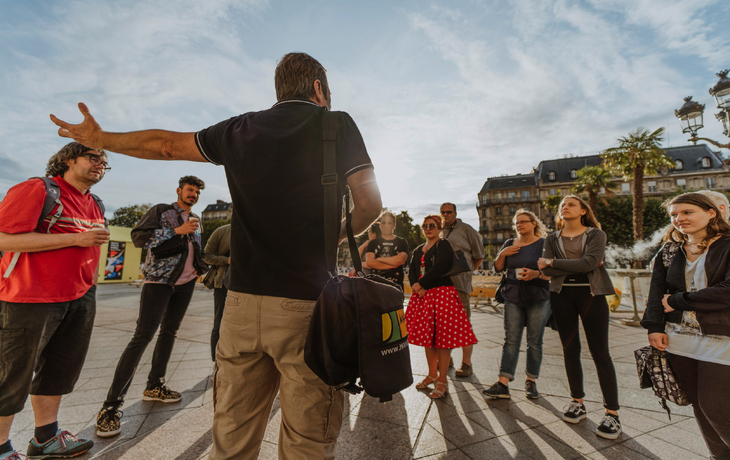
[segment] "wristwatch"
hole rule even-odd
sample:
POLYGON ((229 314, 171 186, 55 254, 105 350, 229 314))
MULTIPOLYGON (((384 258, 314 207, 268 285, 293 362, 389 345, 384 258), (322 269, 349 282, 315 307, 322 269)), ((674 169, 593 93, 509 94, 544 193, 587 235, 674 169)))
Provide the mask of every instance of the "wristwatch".
POLYGON ((547 265, 552 267, 553 261, 553 259, 547 259, 546 262, 547 265))

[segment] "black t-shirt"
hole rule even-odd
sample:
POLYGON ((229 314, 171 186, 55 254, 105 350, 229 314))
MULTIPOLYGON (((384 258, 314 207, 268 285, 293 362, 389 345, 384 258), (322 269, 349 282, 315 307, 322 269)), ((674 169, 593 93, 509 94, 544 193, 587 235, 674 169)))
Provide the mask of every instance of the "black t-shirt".
MULTIPOLYGON (((406 240, 396 235, 391 241, 381 237, 370 241, 367 248, 367 253, 375 253, 375 258, 390 257, 403 253, 408 254, 408 244, 406 240)), ((403 265, 396 268, 385 270, 372 269, 372 273, 393 281, 403 286, 404 280, 404 274, 403 265)))
MULTIPOLYGON (((237 292, 315 301, 329 278, 326 267, 324 236, 324 194, 321 179, 323 172, 322 114, 326 109, 306 100, 287 100, 278 103, 268 110, 247 113, 219 123, 197 133, 196 141, 201 154, 211 163, 224 165, 234 209, 231 226, 231 259, 228 288, 237 292)), ((372 165, 359 130, 350 116, 343 112, 344 125, 338 136, 337 170, 343 191, 347 176, 372 165)))

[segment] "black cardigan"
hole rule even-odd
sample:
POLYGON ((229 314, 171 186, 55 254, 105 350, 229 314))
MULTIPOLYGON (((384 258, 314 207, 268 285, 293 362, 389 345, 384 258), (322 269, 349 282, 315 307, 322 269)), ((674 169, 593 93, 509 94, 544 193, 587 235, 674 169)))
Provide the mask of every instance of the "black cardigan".
MULTIPOLYGON (((665 322, 681 323, 682 311, 695 311, 703 334, 730 336, 730 235, 723 235, 711 245, 706 256, 705 267, 708 283, 707 288, 694 292, 686 292, 685 277, 686 257, 683 250, 677 250, 669 267, 664 266, 662 252, 665 248, 661 249, 655 259, 648 301, 641 324, 649 333, 664 332, 665 322), (671 294, 667 302, 675 311, 665 315, 662 300, 665 294, 671 294)), ((665 246, 678 243, 668 242, 665 246)))
POLYGON ((450 244, 444 240, 440 240, 426 252, 424 260, 425 270, 424 276, 419 281, 419 277, 421 270, 421 259, 425 245, 418 246, 413 252, 409 268, 409 281, 411 286, 417 283, 426 290, 437 287, 454 285, 450 277, 443 277, 450 269, 453 259, 453 250, 450 244))

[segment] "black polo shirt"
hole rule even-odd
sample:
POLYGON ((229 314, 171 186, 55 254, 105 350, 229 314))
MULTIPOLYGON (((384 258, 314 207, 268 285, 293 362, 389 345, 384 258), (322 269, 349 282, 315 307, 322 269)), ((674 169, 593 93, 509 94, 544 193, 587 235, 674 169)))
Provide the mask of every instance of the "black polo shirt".
MULTIPOLYGON (((321 181, 323 170, 322 114, 327 109, 307 100, 283 100, 267 110, 247 113, 216 124, 196 133, 196 143, 201 154, 212 163, 224 166, 233 204, 231 235, 231 260, 228 288, 236 292, 310 300, 316 300, 328 279, 324 246, 324 199, 321 181)), ((345 126, 338 137, 337 171, 343 188, 348 175, 372 165, 359 130, 350 116, 343 112, 345 126)))

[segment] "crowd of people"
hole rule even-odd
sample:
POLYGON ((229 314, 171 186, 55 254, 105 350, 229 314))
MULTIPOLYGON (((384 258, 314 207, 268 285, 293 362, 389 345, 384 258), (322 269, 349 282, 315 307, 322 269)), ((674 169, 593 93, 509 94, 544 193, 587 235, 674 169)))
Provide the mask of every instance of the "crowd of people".
MULTIPOLYGON (((328 280, 325 237, 322 114, 332 106, 325 68, 308 54, 290 52, 278 62, 275 73, 277 103, 269 109, 240 115, 194 133, 151 130, 121 133, 104 132, 84 104, 78 104, 84 120, 75 125, 51 116, 62 137, 75 139, 50 158, 45 178, 28 180, 10 189, 0 205, 0 404, 0 460, 23 460, 9 438, 13 419, 30 397, 36 430, 25 452, 30 459, 78 457, 94 444, 58 427, 58 414, 62 395, 71 393, 83 367, 94 323, 100 247, 109 241, 102 201, 89 191, 110 169, 107 151, 150 160, 183 160, 224 165, 235 210, 231 225, 217 229, 203 249, 200 221, 192 210, 206 184, 190 175, 179 179, 176 202, 155 205, 132 230, 134 245, 147 249, 138 321, 133 337, 119 359, 107 397, 97 417, 96 434, 103 438, 120 434, 123 402, 141 357, 159 329, 143 399, 167 403, 180 402, 182 394, 165 386, 166 368, 197 279, 211 270, 205 283, 214 290, 214 326, 211 335, 214 395, 211 459, 257 459, 277 394, 282 413, 278 444, 280 459, 332 459, 343 416, 344 393, 323 383, 307 366, 303 357, 308 325, 317 298, 328 280), (294 233, 307 236, 305 242, 290 236, 294 233)), ((495 268, 506 273, 499 292, 504 300, 504 343, 497 381, 482 392, 490 398, 510 398, 510 384, 515 378, 523 332, 527 330, 525 395, 537 399, 545 325, 554 324, 560 336, 571 401, 564 410, 563 421, 577 423, 586 418, 579 328, 581 323, 598 374, 605 412, 595 434, 613 440, 621 435, 617 378, 609 348, 609 313, 606 296, 615 292, 603 262, 607 238, 588 203, 572 194, 560 202, 554 232, 548 234, 538 216, 528 210, 517 210, 512 221, 516 237, 506 241, 495 261, 495 268)), ((414 386, 434 399, 446 397, 453 349, 463 349, 456 377, 468 377, 474 372, 471 359, 477 339, 471 321, 472 270, 479 268, 485 256, 480 234, 457 217, 457 205, 445 202, 437 214, 425 216, 421 228, 427 242, 411 250, 405 240, 395 234, 396 217, 384 212, 371 160, 355 121, 342 111, 336 166, 341 195, 352 194, 352 227, 356 234, 368 230, 368 240, 358 248, 365 270, 404 289, 406 265, 411 294, 405 314, 409 343, 425 348, 429 374, 414 386), (450 275, 455 255, 462 253, 469 269, 450 275)), ((730 232, 727 216, 730 206, 722 194, 685 193, 665 203, 671 222, 654 262, 650 294, 642 323, 652 346, 668 353, 679 383, 688 394, 705 441, 714 458, 730 458, 730 404, 724 396, 730 380, 730 232)), ((339 238, 347 236, 342 224, 339 238)))

